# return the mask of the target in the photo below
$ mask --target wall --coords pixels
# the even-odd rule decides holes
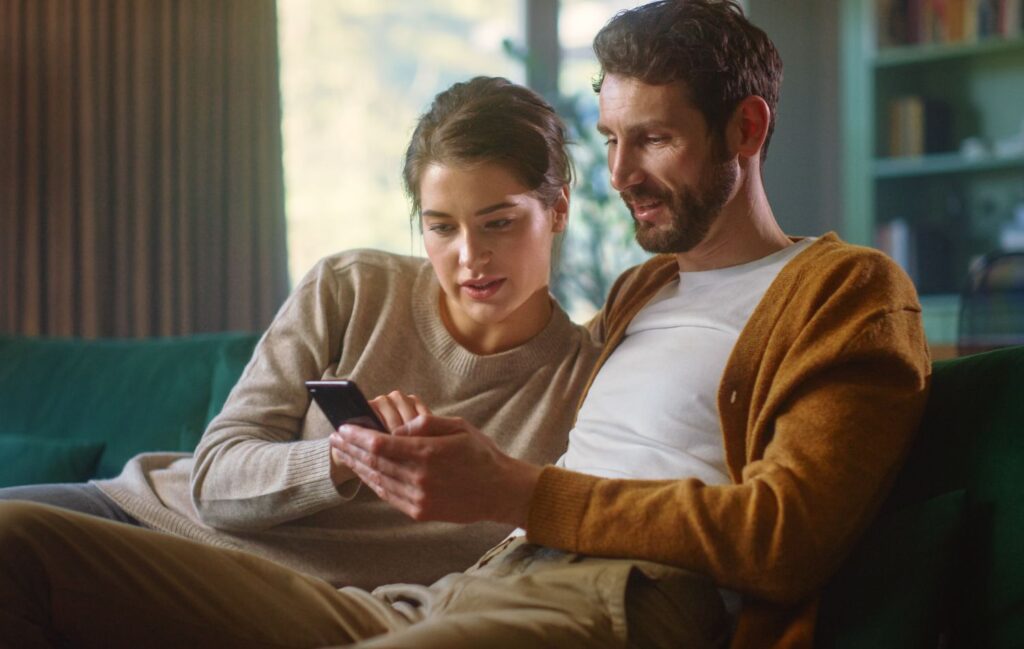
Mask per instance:
[[[765,167],[766,189],[777,218],[789,234],[819,235],[830,230],[840,230],[842,205],[840,193],[839,84],[839,54],[838,3],[828,0],[748,0],[748,14],[752,21],[766,31],[779,49],[784,65],[784,77],[775,130]]]

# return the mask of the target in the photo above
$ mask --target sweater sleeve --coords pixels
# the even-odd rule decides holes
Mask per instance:
[[[531,542],[594,555],[654,560],[710,575],[717,584],[769,602],[793,603],[820,587],[837,566],[877,510],[912,440],[927,397],[929,362],[918,310],[912,306],[847,312],[841,307],[826,309],[822,319],[834,333],[828,343],[814,335],[796,336],[777,372],[768,379],[767,396],[757,397],[723,384],[725,399],[720,393],[720,408],[751,411],[750,424],[740,430],[741,470],[730,486],[708,486],[694,479],[655,481],[602,479],[546,467],[534,494],[526,528]],[[763,406],[750,408],[750,398],[763,399]],[[730,411],[720,413],[727,428]]]
[[[302,423],[310,402],[303,381],[322,378],[325,369],[339,356],[343,330],[351,312],[350,297],[345,297],[329,261],[325,260],[312,270],[289,296],[256,348],[252,358],[219,415],[209,425],[197,447],[191,481],[192,500],[202,521],[212,527],[238,531],[263,529],[340,504],[346,500],[331,478],[328,438],[301,440]]]

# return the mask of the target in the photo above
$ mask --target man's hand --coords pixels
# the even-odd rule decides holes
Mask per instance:
[[[390,435],[352,425],[342,426],[331,438],[332,452],[381,498],[415,520],[435,520],[466,523],[487,520],[525,526],[530,499],[542,468],[505,455],[492,440],[462,419],[439,417],[429,414],[417,414],[414,418],[393,429]]]

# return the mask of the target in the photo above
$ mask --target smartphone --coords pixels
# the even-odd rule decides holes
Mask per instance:
[[[352,423],[363,427],[388,432],[382,423],[355,382],[348,380],[330,380],[328,381],[306,381],[305,384],[313,399],[335,429],[346,423]]]

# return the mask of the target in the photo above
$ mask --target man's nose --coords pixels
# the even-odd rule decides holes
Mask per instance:
[[[610,149],[608,161],[610,176],[610,182],[614,189],[621,192],[643,182],[643,173],[635,154],[631,147],[616,146]]]

